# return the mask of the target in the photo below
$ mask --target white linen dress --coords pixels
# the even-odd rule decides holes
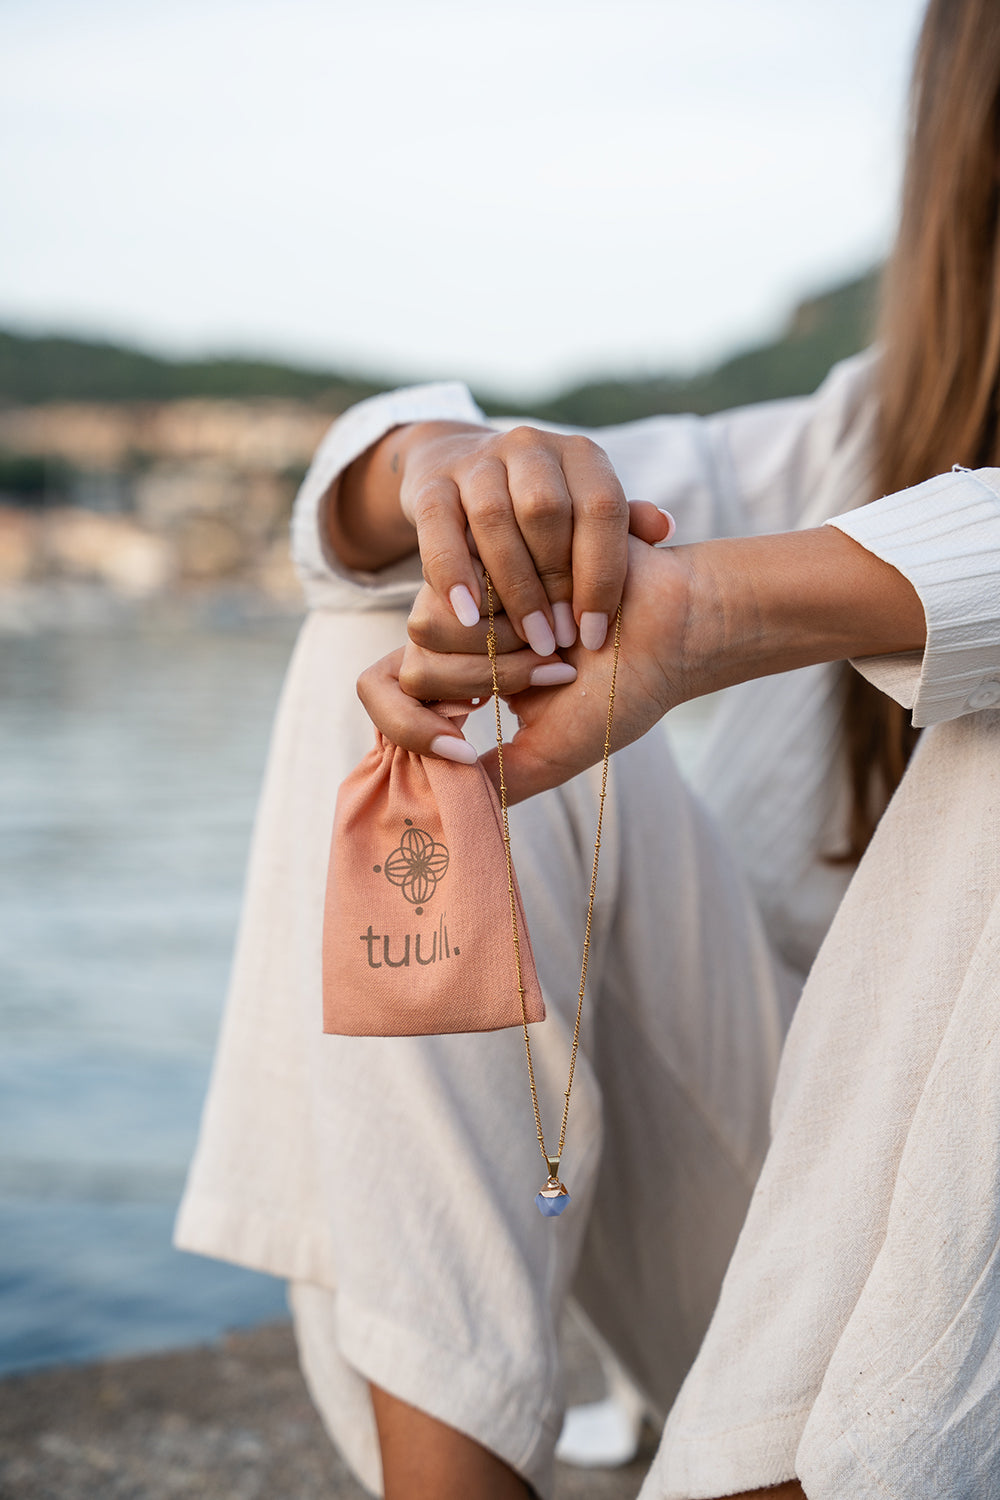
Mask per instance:
[[[868,505],[872,409],[870,356],[838,366],[815,396],[710,417],[653,419],[597,432],[629,494],[671,509],[682,541],[833,523],[904,572],[919,592],[929,623],[925,652],[862,662],[863,671],[930,727],[855,876],[822,857],[842,846],[848,797],[838,738],[841,668],[823,665],[727,689],[693,787],[682,781],[661,730],[613,757],[582,1050],[562,1171],[573,1201],[560,1220],[542,1220],[532,1200],[541,1178],[519,1031],[420,1039],[343,1038],[321,1035],[320,946],[324,884],[336,786],[372,742],[353,688],[359,670],[401,642],[420,571],[412,559],[373,575],[347,575],[323,547],[322,503],[339,471],[396,424],[429,418],[484,420],[462,386],[427,386],[371,399],[341,417],[323,442],[297,500],[292,545],[310,606],[281,697],[257,821],[232,980],[198,1146],[176,1228],[177,1245],[288,1277],[303,1370],[329,1430],[368,1489],[382,1486],[369,1380],[477,1438],[548,1497],[563,1406],[556,1327],[571,1293],[668,1423],[641,1500],[696,1500],[800,1477],[810,1500],[993,1500],[1000,1492],[1000,470],[958,471]],[[591,774],[512,810],[514,852],[550,1018],[533,1032],[543,1116],[552,1130],[565,1081],[596,812],[597,779]],[[468,731],[485,748],[491,724],[479,714]]]

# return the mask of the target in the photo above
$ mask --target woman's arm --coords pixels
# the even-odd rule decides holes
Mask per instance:
[[[680,415],[646,419],[609,428],[556,433],[518,423],[518,440],[532,432],[542,464],[552,472],[551,444],[589,439],[591,456],[606,467],[608,459],[624,494],[649,503],[632,507],[631,529],[649,542],[664,539],[665,529],[654,508],[676,513],[686,540],[777,531],[796,524],[802,504],[829,469],[830,452],[844,438],[868,381],[856,360],[838,368],[812,398],[776,402],[706,418]],[[370,398],[339,417],[323,440],[297,498],[293,523],[293,553],[310,605],[332,610],[410,606],[419,586],[420,566],[413,544],[420,542],[412,516],[404,514],[404,468],[414,443],[426,436],[469,435],[509,439],[511,423],[489,422],[461,384],[442,384],[405,389]],[[575,613],[565,577],[543,577],[546,560],[533,567],[551,611],[552,633],[567,643],[575,634],[577,614],[605,612],[583,604]],[[521,455],[516,483],[537,477],[539,465],[526,465]],[[554,498],[543,484],[541,493],[523,497],[529,504]],[[436,584],[444,599],[456,583],[438,577]],[[466,577],[464,586],[477,598],[476,581]],[[460,596],[466,618],[473,618],[467,599]],[[470,566],[463,538],[462,562]]]
[[[743,680],[823,661],[921,650],[926,634],[924,612],[914,588],[900,572],[833,527],[762,537],[709,541],[662,551],[632,540],[623,608],[621,655],[615,710],[614,748],[636,740],[674,705]],[[567,653],[578,674],[575,683],[561,688],[532,688],[529,674],[538,663],[507,635],[502,642],[501,687],[523,725],[505,751],[505,771],[511,802],[566,781],[600,759],[604,741],[611,643],[600,654]],[[411,645],[376,664],[359,681],[359,692],[370,715],[391,741],[424,754],[443,733],[462,738],[424,703],[436,698],[489,696],[490,675],[481,640],[465,655],[452,621],[429,591],[423,591],[410,624]]]

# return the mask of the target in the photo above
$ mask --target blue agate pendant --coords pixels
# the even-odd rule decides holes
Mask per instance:
[[[570,1196],[566,1187],[558,1178],[560,1158],[546,1158],[549,1169],[548,1181],[535,1197],[535,1202],[541,1214],[546,1217],[556,1217],[561,1215],[570,1202]]]

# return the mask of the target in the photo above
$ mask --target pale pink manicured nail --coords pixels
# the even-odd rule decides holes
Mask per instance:
[[[479,759],[474,747],[463,739],[448,735],[438,735],[431,742],[430,749],[433,754],[451,761],[466,764],[473,764]]]
[[[676,532],[677,528],[675,519],[671,513],[662,507],[657,507],[662,515],[666,518],[669,528],[666,535],[662,540],[665,542],[670,540]]]
[[[530,647],[538,656],[549,656],[555,651],[555,638],[546,616],[540,611],[536,611],[522,619],[522,631]]]
[[[577,675],[576,669],[567,663],[558,662],[545,664],[535,668],[530,675],[530,685],[539,687],[546,686],[564,685],[575,680]]]
[[[576,639],[577,631],[576,624],[571,604],[566,601],[558,601],[552,605],[555,629],[554,631],[556,644],[560,648],[567,648],[573,645]]]
[[[584,612],[581,617],[580,626],[580,639],[582,644],[586,649],[594,651],[599,650],[603,645],[607,635],[609,621],[607,614],[595,612]]]
[[[470,627],[478,624],[480,620],[480,612],[470,591],[465,585],[458,584],[449,591],[449,601],[456,616],[463,626]]]

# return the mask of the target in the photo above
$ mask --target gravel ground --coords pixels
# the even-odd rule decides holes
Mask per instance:
[[[231,1335],[220,1346],[43,1371],[0,1380],[0,1500],[241,1500],[367,1500],[326,1437],[301,1380],[290,1327],[282,1324]],[[653,1454],[651,1435],[639,1461],[618,1471],[559,1470],[556,1500],[632,1500]],[[570,1334],[571,1396],[579,1401],[598,1395],[587,1355]]]

